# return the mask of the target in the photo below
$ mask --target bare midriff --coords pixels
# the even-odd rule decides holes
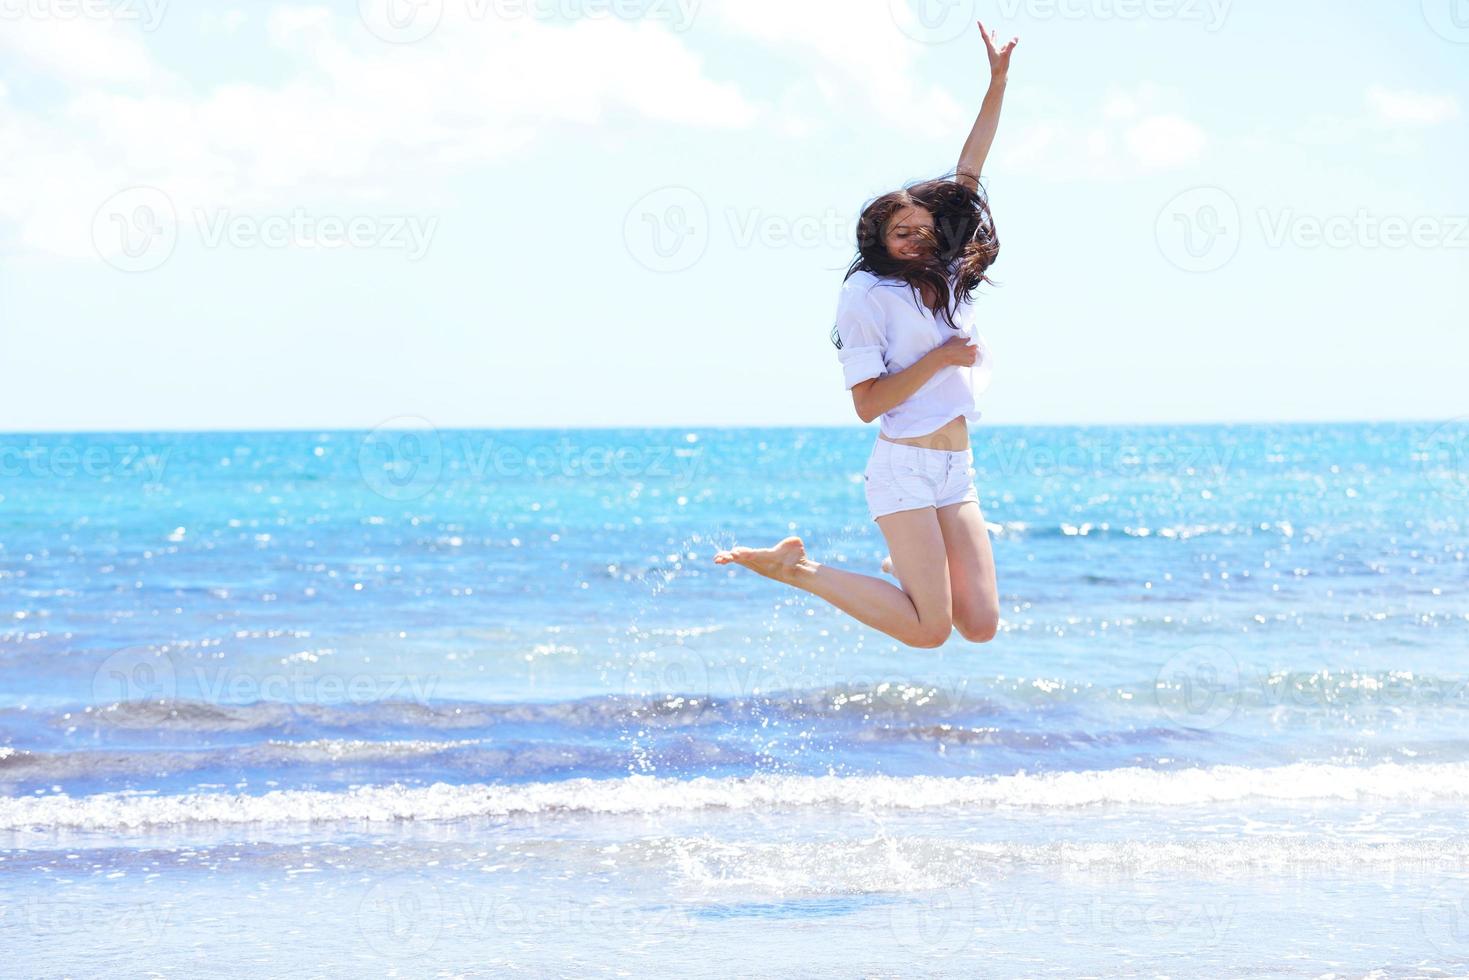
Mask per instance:
[[[968,427],[965,415],[959,415],[934,432],[921,436],[902,438],[891,438],[879,432],[879,439],[901,444],[918,446],[925,448],[957,452],[969,448]]]

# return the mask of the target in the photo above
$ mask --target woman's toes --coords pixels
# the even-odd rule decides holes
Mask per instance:
[[[719,564],[727,564],[733,562],[743,564],[746,557],[752,549],[745,546],[737,546],[730,549],[717,552],[713,560]]]

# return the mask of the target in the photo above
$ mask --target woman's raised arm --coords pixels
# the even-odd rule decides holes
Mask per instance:
[[[974,190],[978,190],[978,180],[993,143],[998,127],[1008,73],[1011,55],[1019,40],[1015,36],[1001,47],[997,47],[998,39],[995,34],[984,29],[982,22],[977,22],[987,50],[991,71],[991,81],[978,117],[961,152],[956,180]]]

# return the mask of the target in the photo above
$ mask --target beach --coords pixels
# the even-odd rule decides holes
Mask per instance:
[[[876,576],[887,546],[864,508],[862,470],[876,433],[871,428],[458,430],[411,425],[351,432],[0,434],[0,934],[13,976],[425,975],[1410,977],[1463,975],[1469,960],[1468,534],[1461,426],[1425,423],[1055,427],[972,426],[977,486],[993,542],[1003,618],[995,641],[911,650],[807,594],[711,559],[717,549],[801,535],[814,559]]]

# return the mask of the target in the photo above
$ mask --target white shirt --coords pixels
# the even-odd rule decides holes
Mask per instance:
[[[979,359],[973,367],[950,365],[941,369],[913,395],[880,417],[880,432],[892,438],[905,438],[930,434],[961,414],[972,422],[981,418],[976,396],[988,388],[991,378],[991,355],[986,342],[976,328],[973,301],[962,301],[954,315],[957,332],[942,315],[936,318],[916,297],[906,282],[859,270],[844,282],[839,295],[835,331],[840,344],[838,354],[848,390],[864,380],[904,370],[953,337],[962,336],[979,346]]]

